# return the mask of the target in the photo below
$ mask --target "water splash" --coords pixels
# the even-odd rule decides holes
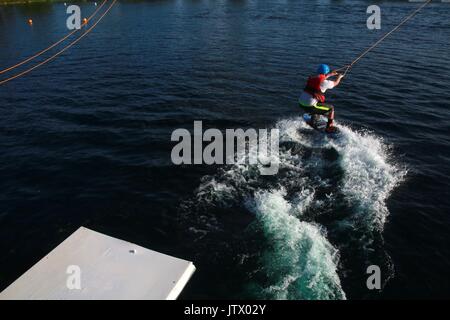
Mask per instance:
[[[342,138],[335,141],[330,141],[330,145],[338,151],[341,156],[341,166],[345,171],[345,175],[341,185],[341,191],[347,200],[353,207],[353,216],[346,222],[355,223],[362,220],[364,226],[371,230],[382,231],[388,215],[389,211],[386,205],[386,200],[389,196],[394,188],[403,180],[407,172],[404,168],[398,167],[388,162],[388,149],[381,139],[367,133],[361,133],[355,132],[347,127],[342,127]]]
[[[342,289],[337,272],[338,252],[328,241],[324,229],[315,224],[302,221],[297,218],[307,206],[294,206],[285,199],[286,191],[282,189],[271,191],[261,191],[257,192],[250,206],[257,216],[264,233],[271,245],[263,254],[261,260],[263,265],[260,272],[264,272],[268,279],[266,287],[256,283],[248,284],[258,298],[271,299],[345,299],[345,294]]]
[[[301,118],[281,120],[275,124],[280,131],[279,173],[272,177],[261,176],[255,166],[251,166],[242,161],[235,165],[220,170],[217,174],[203,178],[192,205],[190,218],[192,224],[194,207],[209,208],[199,216],[197,229],[212,233],[228,229],[226,215],[223,211],[221,216],[210,212],[216,212],[213,208],[233,208],[229,214],[239,211],[248,217],[251,212],[255,218],[241,234],[243,238],[241,245],[255,238],[263,237],[264,248],[236,248],[247,251],[238,253],[243,269],[247,263],[253,270],[249,271],[245,286],[245,298],[304,299],[346,299],[341,283],[343,275],[355,273],[366,276],[361,270],[369,263],[390,265],[390,260],[383,247],[382,230],[389,212],[385,201],[407,172],[389,161],[389,151],[383,140],[372,134],[356,131],[341,124],[341,133],[337,139],[332,139],[309,128]],[[347,259],[342,266],[339,257],[346,254]],[[202,241],[208,237],[201,233]]]

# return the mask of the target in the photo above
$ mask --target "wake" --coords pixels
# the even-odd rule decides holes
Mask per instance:
[[[184,217],[189,220],[191,234],[219,250],[228,251],[228,255],[239,257],[237,264],[246,275],[243,279],[242,293],[243,298],[272,299],[345,299],[346,295],[342,286],[343,275],[347,282],[361,281],[367,265],[378,264],[387,274],[393,274],[389,257],[384,251],[382,233],[389,211],[385,202],[394,189],[403,179],[407,171],[389,161],[389,149],[381,139],[369,133],[358,132],[341,125],[340,137],[331,139],[312,130],[300,118],[280,120],[275,126],[280,132],[279,173],[275,176],[263,176],[259,174],[257,166],[252,166],[243,161],[221,170],[216,175],[203,177],[194,199],[185,203]],[[239,231],[240,240],[232,239],[226,244],[218,244],[217,236],[223,239],[235,220],[229,222],[229,216],[235,217],[254,217]]]

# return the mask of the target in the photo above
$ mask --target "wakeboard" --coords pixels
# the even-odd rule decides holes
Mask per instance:
[[[339,132],[339,128],[335,126],[334,125],[334,130],[331,132],[326,131],[326,128],[328,120],[324,117],[320,115],[314,115],[314,116],[308,113],[303,114],[303,119],[305,122],[307,124],[312,128],[328,136],[334,136],[338,134]]]

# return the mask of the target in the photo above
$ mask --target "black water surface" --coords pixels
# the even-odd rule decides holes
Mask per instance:
[[[265,248],[264,235],[255,230],[251,240],[244,238],[255,219],[240,199],[225,206],[195,204],[194,192],[206,175],[215,175],[222,168],[214,166],[174,166],[171,161],[171,133],[178,128],[192,129],[194,120],[203,120],[205,126],[219,128],[271,128],[278,120],[298,116],[297,99],[307,75],[313,72],[318,64],[325,62],[337,67],[347,63],[397,23],[418,4],[405,2],[378,2],[382,9],[382,30],[367,30],[367,2],[346,0],[338,1],[256,1],[193,1],[168,1],[119,2],[91,34],[52,63],[0,87],[0,290],[8,285],[81,225],[159,251],[194,261],[198,269],[182,298],[213,298],[246,297],[245,283],[256,265],[252,263],[241,265],[235,255],[245,250],[241,243],[247,243],[253,253]],[[450,297],[450,218],[449,214],[450,152],[450,57],[450,3],[434,3],[357,64],[341,86],[328,95],[337,109],[337,119],[359,130],[365,128],[391,145],[392,161],[407,167],[407,177],[392,193],[387,202],[390,214],[383,233],[383,248],[390,257],[396,272],[381,293],[369,294],[363,290],[362,275],[351,276],[363,267],[349,261],[352,254],[343,252],[343,265],[338,269],[347,298],[425,298]],[[46,47],[67,33],[65,7],[61,4],[0,6],[0,68],[7,67]],[[202,245],[185,235],[191,226],[189,219],[179,219],[180,213],[187,210],[193,215],[205,211],[210,216],[222,217],[225,228],[211,236],[207,245]],[[91,2],[81,5],[85,17],[95,9]],[[319,222],[329,226],[334,217],[326,214]],[[340,236],[330,233],[330,241],[338,246]],[[35,22],[31,28],[26,22],[30,17]],[[296,186],[288,190],[293,194],[300,189]]]

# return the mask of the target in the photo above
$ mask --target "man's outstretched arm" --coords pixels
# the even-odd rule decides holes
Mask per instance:
[[[334,71],[332,71],[332,72],[326,75],[326,79],[330,78],[331,77],[337,76],[337,78],[334,82],[334,87],[338,86],[339,85],[341,80],[344,76],[343,74],[340,74]]]

